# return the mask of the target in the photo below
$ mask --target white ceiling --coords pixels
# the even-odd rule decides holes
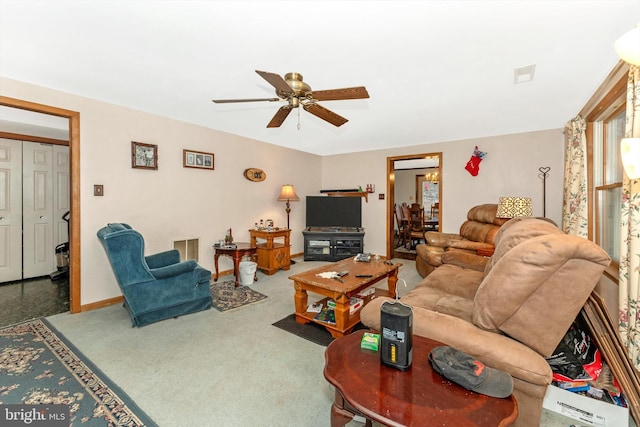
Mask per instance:
[[[563,127],[584,105],[618,61],[612,46],[615,40],[640,22],[640,1],[636,0],[386,1],[162,1],[0,0],[0,75],[19,80],[307,152],[324,155],[439,142]],[[301,109],[299,130],[297,111],[292,112],[280,128],[267,130],[266,125],[279,107],[278,103],[212,104],[211,98],[272,98],[274,89],[256,73],[256,69],[281,74],[299,71],[314,90],[366,85],[370,99],[320,102],[324,106],[350,120],[342,127],[336,128]],[[535,79],[530,82],[514,85],[514,68],[535,65]]]

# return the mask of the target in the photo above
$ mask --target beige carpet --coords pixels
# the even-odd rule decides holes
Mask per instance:
[[[324,348],[271,325],[294,311],[294,290],[289,276],[324,264],[299,260],[289,271],[280,271],[270,277],[258,272],[259,281],[254,283],[251,288],[269,297],[264,302],[226,313],[210,310],[159,322],[140,328],[132,328],[129,315],[120,304],[73,315],[67,313],[48,317],[49,321],[115,382],[161,427],[206,426],[239,426],[258,425],[288,427],[325,427],[330,425],[330,412],[334,391],[323,377]],[[398,274],[409,286],[399,283],[399,291],[402,296],[420,280],[413,261],[398,259],[403,265]],[[577,422],[544,412],[541,427],[566,427]],[[363,425],[353,420],[348,427],[358,427]]]

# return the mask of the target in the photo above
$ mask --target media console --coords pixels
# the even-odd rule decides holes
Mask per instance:
[[[337,261],[351,257],[363,252],[363,240],[365,232],[363,228],[339,227],[308,227],[303,231],[304,241],[304,261]]]

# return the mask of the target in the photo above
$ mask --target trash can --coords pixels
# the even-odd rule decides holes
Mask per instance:
[[[239,264],[239,283],[244,286],[248,286],[254,283],[254,276],[256,272],[257,267],[257,263],[250,261],[241,261]]]

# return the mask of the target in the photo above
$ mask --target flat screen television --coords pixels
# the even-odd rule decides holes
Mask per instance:
[[[361,197],[343,197],[321,196],[306,196],[306,227],[328,227],[351,228],[362,228],[362,223],[361,217],[362,211]]]

